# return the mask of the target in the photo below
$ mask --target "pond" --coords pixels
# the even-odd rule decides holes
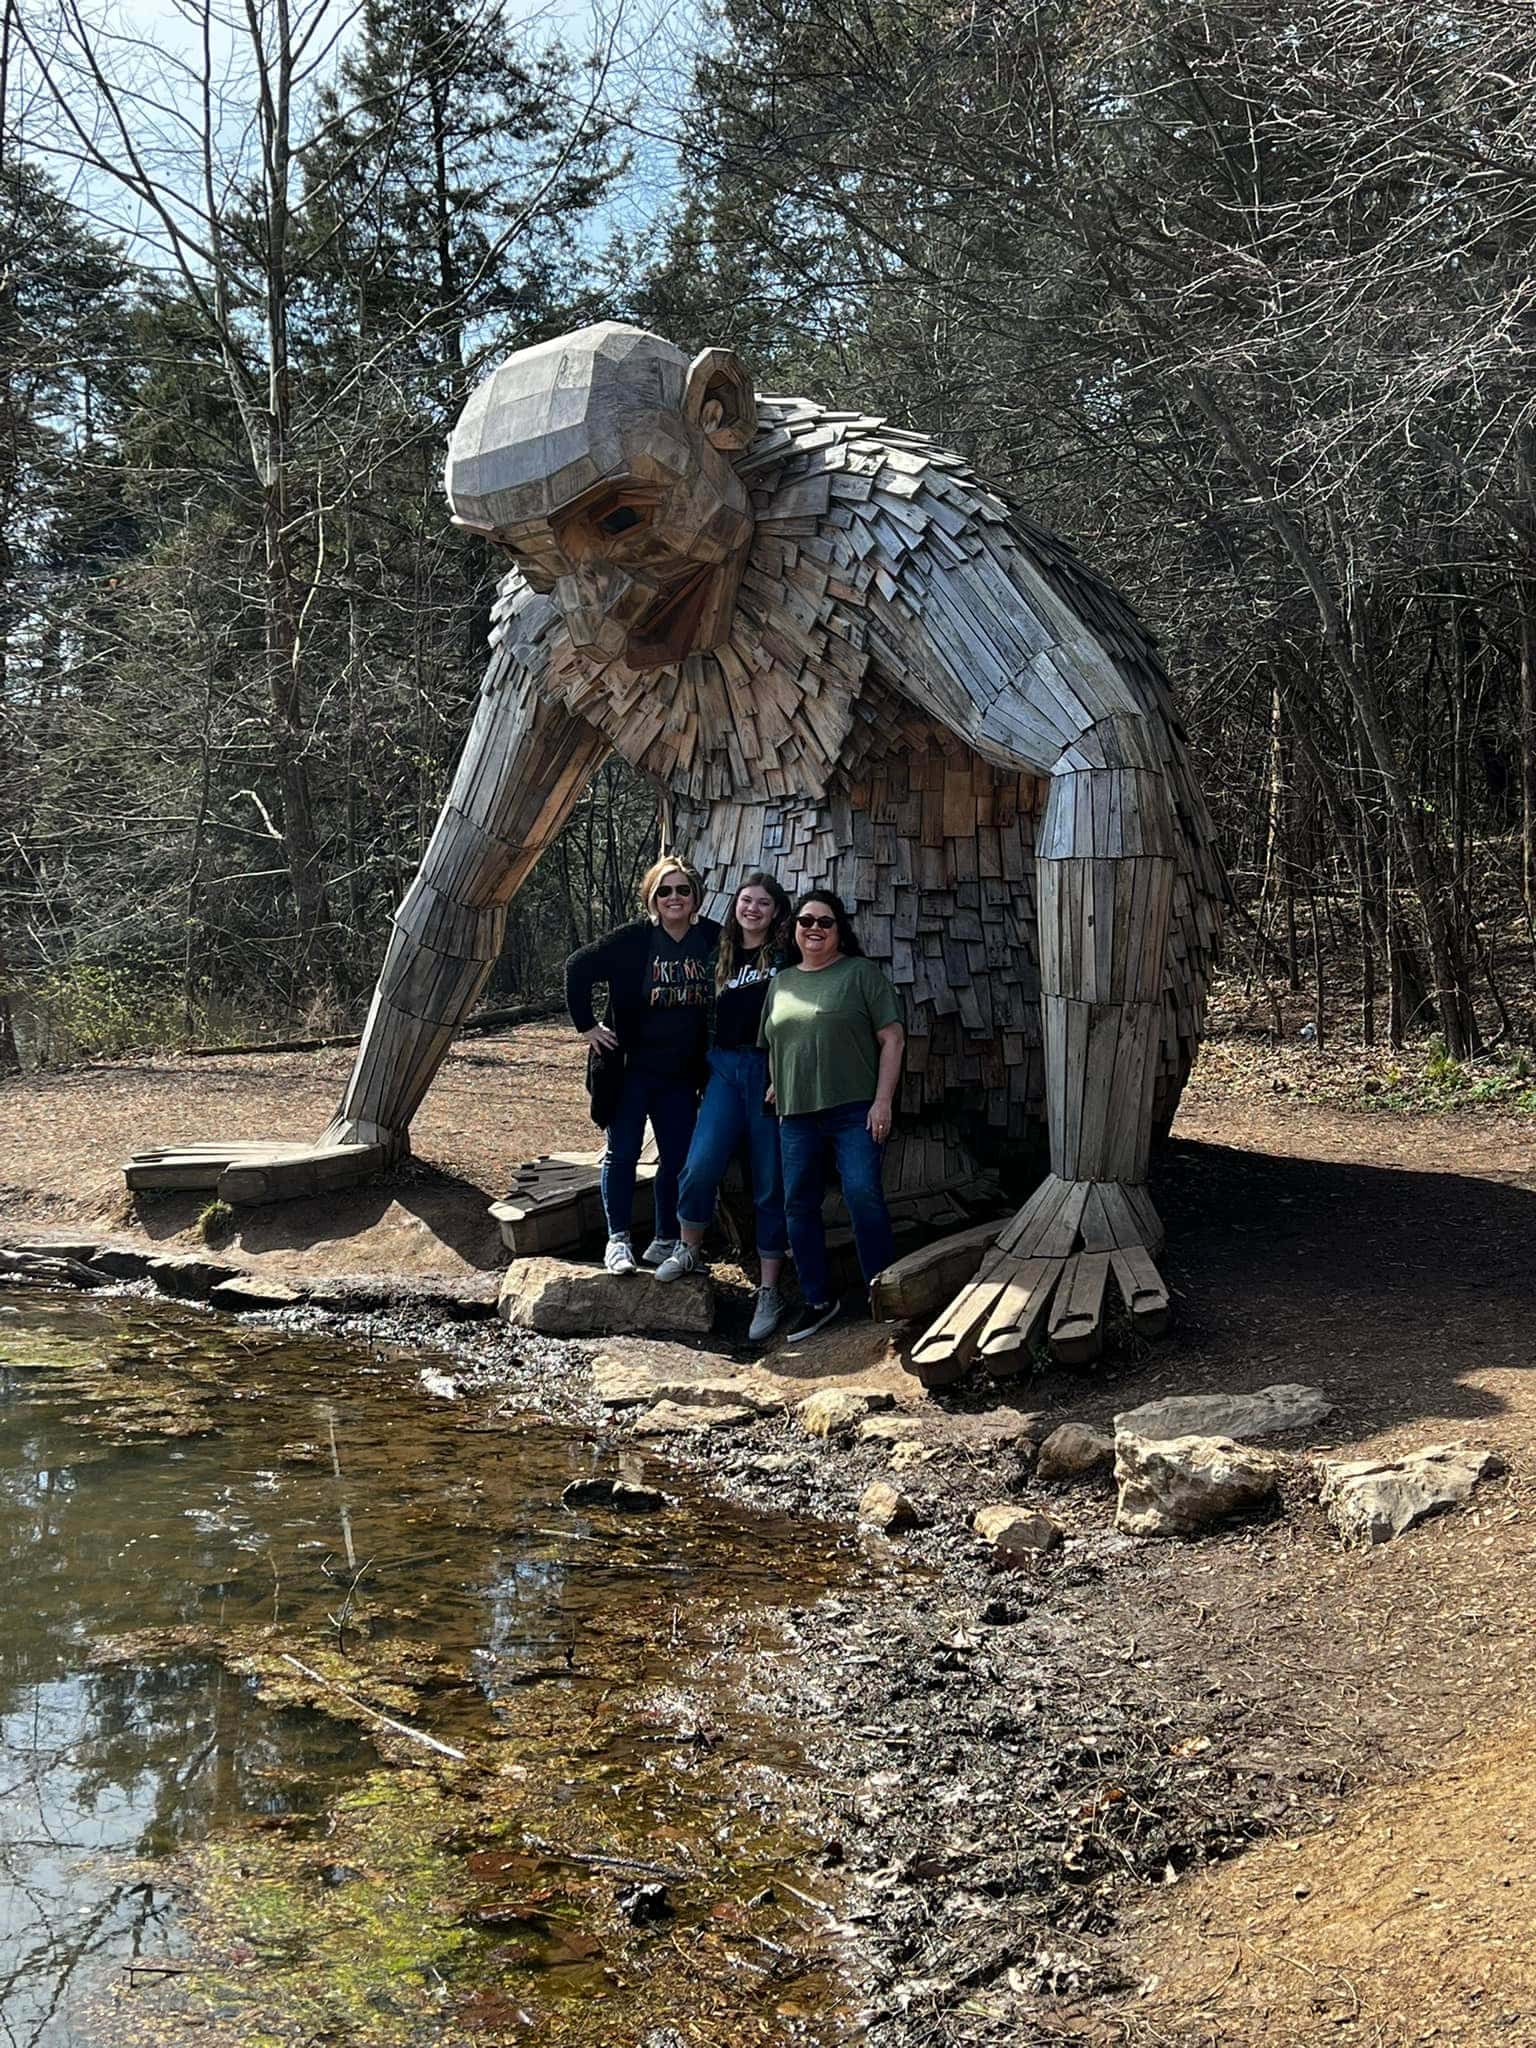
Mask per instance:
[[[642,1475],[669,1495],[660,1512],[568,1511],[560,1496],[570,1479],[619,1469],[600,1433],[518,1412],[511,1388],[433,1400],[418,1375],[435,1362],[130,1299],[21,1297],[0,1309],[0,1545],[7,1595],[0,1616],[0,2041],[35,2048],[124,2048],[143,2042],[551,2043],[627,2048],[854,2040],[837,1963],[834,1880],[809,1821],[808,1764],[773,1720],[774,1608],[815,1599],[850,1563],[833,1531],[731,1508],[672,1468]]]

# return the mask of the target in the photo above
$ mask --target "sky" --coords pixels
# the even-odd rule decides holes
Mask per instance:
[[[578,61],[601,49],[609,66],[604,96],[625,127],[634,170],[587,232],[596,247],[617,230],[634,235],[654,220],[676,187],[676,155],[669,138],[677,125],[694,54],[706,34],[704,0],[506,0],[509,18],[522,22],[535,48],[561,42]],[[111,26],[109,71],[130,93],[136,134],[150,167],[189,192],[184,227],[202,211],[202,192],[183,166],[191,138],[179,102],[194,101],[201,64],[202,12],[201,0],[36,0],[25,16],[43,52],[69,50],[68,16],[77,7],[90,21]],[[23,142],[37,148],[57,141],[65,153],[52,159],[52,169],[100,226],[137,240],[140,255],[151,260],[168,239],[153,210],[136,203],[107,178],[85,171],[70,159],[78,144],[52,115],[47,94],[35,89],[30,101],[13,98],[12,119],[20,112]],[[225,157],[252,146],[250,92],[239,84],[245,46],[241,0],[212,0],[214,13],[242,26],[212,32],[215,80],[223,86],[219,128]],[[290,0],[298,23],[316,23],[311,48],[317,78],[326,75],[358,31],[358,0]],[[75,94],[74,113],[80,126],[121,154],[98,97],[85,87]]]

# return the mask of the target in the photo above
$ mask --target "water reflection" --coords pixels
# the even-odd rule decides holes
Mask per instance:
[[[559,1493],[594,1455],[580,1433],[540,1426],[513,1433],[465,1430],[462,1412],[415,1396],[408,1373],[336,1343],[222,1325],[170,1306],[67,1301],[0,1316],[0,1743],[0,2042],[36,2048],[93,2048],[104,2039],[99,1993],[133,1964],[174,1969],[180,1937],[154,1859],[256,1815],[293,1825],[326,1811],[375,1754],[361,1731],[310,1712],[275,1710],[211,1651],[244,1630],[302,1657],[316,1645],[387,1644],[409,1683],[413,1655],[434,1670],[412,1717],[448,1739],[518,1731],[550,1755],[612,1753],[619,1776],[649,1737],[642,1688],[673,1675],[691,1595],[750,1601],[781,1592],[788,1532],[706,1502],[629,1527],[562,1513]],[[728,1815],[690,1810],[685,1778],[637,1768],[642,1813],[707,1840],[729,1830]],[[792,1533],[798,1585],[830,1566],[830,1550],[802,1527]],[[158,1630],[157,1656],[123,1655],[113,1639]],[[569,1734],[556,1703],[589,1699]]]

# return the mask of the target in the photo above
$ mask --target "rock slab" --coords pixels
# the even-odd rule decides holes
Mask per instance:
[[[1335,1528],[1348,1540],[1376,1545],[1390,1540],[1421,1521],[1465,1502],[1478,1482],[1504,1470],[1503,1460],[1491,1450],[1454,1443],[1433,1446],[1390,1460],[1323,1461],[1321,1499]]]
[[[253,1276],[242,1276],[218,1284],[211,1289],[209,1299],[214,1307],[234,1312],[281,1309],[301,1305],[306,1297],[302,1291],[281,1281]]]
[[[639,1416],[633,1425],[634,1435],[645,1436],[691,1434],[735,1428],[754,1421],[759,1411],[745,1404],[687,1404],[663,1399]]]
[[[210,1300],[214,1288],[243,1276],[241,1269],[193,1254],[172,1254],[151,1258],[147,1267],[148,1276],[158,1291],[176,1298]]]
[[[1068,1483],[1110,1470],[1115,1460],[1115,1444],[1111,1437],[1084,1424],[1070,1422],[1061,1425],[1046,1437],[1039,1450],[1035,1473],[1037,1480],[1049,1483]]]
[[[628,1332],[708,1332],[714,1321],[714,1293],[709,1277],[701,1274],[660,1286],[644,1271],[631,1276],[614,1275],[599,1267],[544,1257],[514,1260],[503,1277],[497,1313],[509,1326],[555,1336],[589,1336]]]
[[[1231,1517],[1247,1513],[1268,1502],[1277,1492],[1279,1468],[1274,1460],[1223,1437],[1192,1435],[1158,1441],[1123,1432],[1117,1434],[1115,1474],[1119,1487],[1115,1526],[1127,1534],[1151,1537],[1191,1537]]]
[[[1228,1438],[1243,1442],[1312,1428],[1332,1414],[1335,1405],[1320,1388],[1299,1384],[1278,1384],[1247,1393],[1173,1396],[1115,1415],[1115,1434],[1159,1441],[1189,1437]]]

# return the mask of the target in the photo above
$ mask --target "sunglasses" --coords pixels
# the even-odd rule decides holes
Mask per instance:
[[[832,916],[818,916],[801,914],[796,917],[796,926],[802,929],[831,930],[836,927],[836,919]]]
[[[661,885],[654,892],[655,898],[691,897],[693,893],[691,885],[686,883],[679,885]]]

